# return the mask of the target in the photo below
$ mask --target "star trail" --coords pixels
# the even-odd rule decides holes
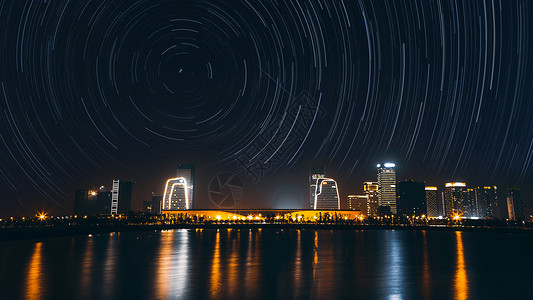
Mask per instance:
[[[271,199],[277,188],[299,187],[305,196],[308,166],[315,162],[322,163],[341,186],[342,194],[359,191],[363,181],[375,180],[375,162],[390,160],[397,162],[399,178],[415,179],[441,186],[446,180],[463,180],[475,185],[494,184],[521,187],[527,192],[533,181],[533,67],[531,37],[533,9],[532,1],[372,1],[360,0],[266,1],[152,0],[0,1],[0,215],[28,214],[44,208],[59,213],[71,212],[74,189],[90,185],[110,184],[112,177],[137,180],[137,205],[153,191],[162,192],[164,181],[175,173],[177,162],[196,163],[200,178],[198,196],[204,205],[207,181],[221,170],[239,174],[246,180],[247,206],[275,206]]]

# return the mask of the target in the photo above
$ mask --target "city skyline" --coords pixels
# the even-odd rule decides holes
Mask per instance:
[[[215,178],[232,177],[245,196],[233,200],[247,206],[300,207],[310,193],[308,174],[310,165],[322,165],[339,186],[342,200],[349,193],[359,193],[362,182],[374,181],[376,163],[392,160],[398,167],[398,179],[424,181],[439,188],[443,182],[466,182],[473,186],[518,187],[530,213],[533,187],[533,87],[528,83],[532,68],[529,19],[533,16],[533,6],[527,1],[438,2],[416,1],[286,1],[282,2],[167,0],[125,2],[104,0],[104,4],[87,1],[37,2],[7,1],[0,9],[2,55],[0,77],[0,216],[31,215],[44,209],[58,215],[72,211],[75,190],[120,179],[136,181],[133,209],[139,209],[170,178],[175,178],[175,163],[188,162],[196,164],[195,206],[217,205],[209,196]]]

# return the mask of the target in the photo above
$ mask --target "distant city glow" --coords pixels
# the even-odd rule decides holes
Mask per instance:
[[[446,187],[466,187],[466,183],[460,182],[454,182],[450,183],[446,183]]]

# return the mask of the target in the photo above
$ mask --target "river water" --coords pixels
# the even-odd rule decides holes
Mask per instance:
[[[233,229],[207,230],[193,229],[131,233],[118,233],[56,238],[34,241],[0,242],[0,299],[533,299],[533,235],[475,232],[389,230],[313,230]]]

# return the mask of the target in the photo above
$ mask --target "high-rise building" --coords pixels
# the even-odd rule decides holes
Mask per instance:
[[[399,215],[405,215],[409,216],[412,215],[419,216],[426,215],[427,211],[426,206],[426,200],[425,183],[408,180],[397,183],[397,209]]]
[[[134,182],[127,181],[113,180],[113,187],[111,193],[111,211],[110,209],[111,214],[124,214],[128,213],[131,209],[131,205],[133,192],[133,188]]]
[[[361,214],[366,216],[367,215],[367,205],[368,199],[367,195],[348,195],[347,198],[347,206],[349,210],[357,210],[361,211]]]
[[[507,197],[508,217],[510,220],[514,220],[523,221],[525,218],[522,198],[520,196],[520,190],[515,188],[511,188],[507,189]]]
[[[377,182],[364,182],[363,187],[364,192],[367,197],[367,215],[373,217],[378,216],[379,203],[378,198],[378,194],[379,186]]]
[[[152,208],[151,211],[153,214],[161,214],[163,198],[163,196],[157,195],[152,195],[151,203],[152,201],[151,208]]]
[[[111,191],[106,190],[105,186],[101,186],[97,192],[97,204],[96,213],[101,214],[109,214],[111,210],[112,195]]]
[[[168,211],[187,210],[192,208],[192,204],[189,195],[190,188],[188,186],[188,181],[183,177],[179,177],[177,178],[173,178],[168,180],[166,184],[164,193],[163,197],[162,208],[163,211]]]
[[[340,210],[340,199],[337,184],[335,180],[328,178],[318,178],[317,182],[314,205],[314,210]]]
[[[438,200],[438,188],[433,186],[426,186],[425,189],[426,197],[427,217],[430,218],[435,218],[439,217]]]
[[[195,175],[195,165],[193,164],[178,164],[177,174],[177,178],[184,178],[187,184],[188,192],[187,190],[188,198],[188,208],[186,209],[192,209],[194,206],[194,197]]]
[[[446,183],[445,195],[445,204],[446,216],[450,217],[456,214],[460,215],[467,218],[477,217],[477,210],[475,202],[475,198],[473,189],[467,189],[466,183],[460,182],[453,182],[451,183]]]
[[[390,207],[390,212],[393,214],[397,214],[396,193],[396,170],[395,172],[396,165],[393,163],[387,163],[383,164],[377,164],[378,174],[378,187],[379,185],[378,194],[378,198],[379,206],[386,206]]]
[[[478,216],[482,218],[500,218],[498,199],[498,190],[496,186],[486,186],[482,187],[475,188],[475,197],[477,204],[478,212]]]
[[[309,208],[313,209],[314,207],[315,196],[317,184],[317,180],[323,178],[325,178],[325,167],[323,166],[311,166],[310,169],[309,175],[310,193]]]

